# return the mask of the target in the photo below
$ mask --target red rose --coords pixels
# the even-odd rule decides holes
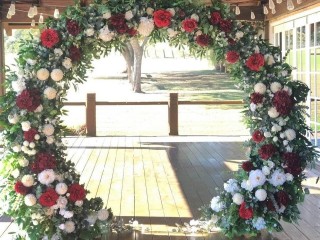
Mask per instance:
[[[277,201],[279,204],[279,205],[281,204],[285,206],[285,207],[288,206],[288,205],[290,201],[289,195],[284,191],[280,191],[276,193],[276,197]]]
[[[184,11],[181,9],[179,9],[177,13],[177,15],[178,15],[180,19],[184,19],[186,15],[185,11]]]
[[[170,12],[165,10],[158,10],[153,13],[154,21],[155,25],[159,28],[161,28],[168,27],[171,23],[171,18],[172,16]]]
[[[262,104],[264,99],[264,96],[262,94],[258,93],[252,93],[250,96],[250,102],[256,104]]]
[[[244,201],[240,206],[239,210],[239,214],[240,218],[247,220],[252,218],[253,216],[253,209],[252,207],[246,208],[246,204]]]
[[[252,138],[255,143],[259,143],[263,141],[265,139],[264,135],[261,131],[257,130],[253,132],[252,137]]]
[[[185,31],[190,33],[194,31],[198,26],[198,25],[196,21],[197,20],[191,19],[185,19],[182,23],[182,27]]]
[[[284,153],[282,157],[283,157],[285,166],[285,169],[287,173],[290,173],[295,176],[300,175],[303,170],[302,166],[301,165],[301,161],[300,156],[296,153],[292,153],[286,152],[288,153]]]
[[[68,19],[66,25],[68,33],[72,35],[73,36],[77,36],[81,31],[81,29],[77,21],[72,20]]]
[[[32,128],[28,130],[29,131],[24,132],[24,140],[28,141],[29,142],[33,142],[35,139],[35,135],[38,134],[37,130]]]
[[[232,30],[232,22],[229,20],[221,20],[219,26],[220,30],[226,33],[230,33]]]
[[[128,32],[129,36],[133,36],[137,35],[138,31],[134,28],[132,27],[133,28],[128,29],[127,34]]]
[[[218,25],[220,22],[222,18],[221,19],[221,15],[220,12],[213,12],[212,11],[210,20],[212,25]]]
[[[119,26],[124,25],[126,21],[125,19],[125,15],[123,14],[116,14],[110,17],[112,18],[109,19],[112,26],[115,27]]]
[[[45,29],[41,34],[41,38],[40,36],[41,42],[41,43],[44,47],[51,48],[56,45],[60,41],[59,36],[57,31],[52,29]]]
[[[202,47],[206,47],[210,44],[211,40],[210,36],[206,34],[202,34],[198,36],[197,35],[196,42],[197,44]]]
[[[250,70],[255,71],[260,71],[261,67],[263,67],[265,63],[264,56],[262,54],[256,53],[252,55],[247,59],[246,64],[246,65]]]
[[[30,188],[24,186],[22,182],[18,181],[18,183],[17,181],[14,187],[15,192],[22,195],[26,195],[30,190]]]
[[[267,145],[263,145],[258,151],[259,156],[264,160],[266,160],[273,156],[277,151],[276,147],[272,144],[265,144]]]
[[[74,202],[83,200],[85,198],[86,194],[85,189],[80,185],[75,183],[70,186],[69,185],[68,192],[70,195],[69,197],[70,201]]]
[[[254,167],[253,163],[250,161],[246,161],[242,163],[242,169],[247,172],[250,172]]]
[[[230,63],[236,63],[238,61],[240,56],[238,52],[236,51],[228,51],[226,55],[226,60]]]
[[[280,90],[282,91],[279,91],[274,94],[273,103],[273,104],[276,109],[280,114],[281,115],[288,115],[291,111],[294,105],[294,102],[292,98],[288,93],[288,92],[284,90]]]
[[[17,97],[16,102],[17,106],[21,109],[24,109],[30,111],[30,112],[36,110],[37,108],[40,104],[41,103],[39,91],[36,89],[32,89],[30,90],[24,89],[21,94]]]
[[[31,171],[35,173],[39,173],[46,169],[52,169],[56,168],[56,161],[55,157],[48,153],[44,152],[38,152],[35,157],[35,161],[30,165]]]
[[[42,194],[39,199],[39,202],[42,206],[47,207],[51,207],[56,204],[57,200],[58,200],[59,196],[54,189],[50,188],[49,188],[45,191],[47,192],[42,193]]]
[[[74,62],[77,62],[81,60],[82,56],[81,50],[77,47],[75,46],[71,46],[69,49],[69,55],[70,59]]]

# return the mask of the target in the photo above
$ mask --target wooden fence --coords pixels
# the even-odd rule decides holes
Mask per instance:
[[[138,106],[147,105],[168,105],[168,115],[169,135],[179,135],[179,130],[178,132],[179,126],[178,121],[179,117],[178,110],[179,105],[236,105],[243,104],[243,100],[211,101],[178,101],[178,93],[170,93],[168,101],[159,101],[133,102],[135,101],[129,102],[118,102],[100,101],[96,101],[96,93],[88,93],[87,96],[86,102],[65,102],[64,106],[86,106],[86,122],[87,136],[96,136],[96,106],[116,106],[114,105],[123,106],[134,105]]]

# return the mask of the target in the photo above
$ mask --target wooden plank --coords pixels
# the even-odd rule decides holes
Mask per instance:
[[[96,94],[94,93],[87,93],[86,106],[86,122],[87,132],[87,136],[96,136]]]

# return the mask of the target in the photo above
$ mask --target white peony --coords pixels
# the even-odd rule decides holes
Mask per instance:
[[[273,118],[277,118],[280,114],[276,109],[275,107],[271,107],[268,112],[269,117]]]
[[[55,190],[59,195],[63,195],[67,193],[68,189],[68,186],[64,183],[58,183],[55,188]]]
[[[241,187],[244,189],[248,191],[252,191],[253,189],[253,188],[249,180],[243,180],[241,184]]]
[[[199,22],[199,16],[196,14],[192,14],[191,17],[191,19],[193,19],[197,22]]]
[[[262,173],[263,171],[264,175],[269,175],[270,173],[270,168],[267,166],[263,166],[262,169]]]
[[[72,64],[72,60],[69,58],[65,58],[62,63],[62,64],[67,70],[71,69],[73,65]]]
[[[10,124],[14,124],[18,123],[20,119],[19,115],[15,114],[9,114],[8,116],[8,120]]]
[[[103,16],[104,19],[109,19],[111,17],[111,13],[112,12],[108,11],[104,13]]]
[[[25,131],[29,131],[31,128],[31,123],[28,121],[23,121],[25,122],[21,122],[22,130]]]
[[[233,202],[238,205],[240,205],[244,202],[244,198],[242,194],[238,193],[235,193],[232,198]]]
[[[165,9],[169,12],[170,12],[171,16],[175,16],[175,12],[176,13],[174,8],[167,8],[169,9]]]
[[[38,79],[38,80],[43,81],[47,80],[48,79],[50,75],[49,71],[45,68],[42,68],[38,70],[36,74]]]
[[[267,197],[267,193],[266,190],[262,189],[258,189],[257,191],[256,189],[255,196],[259,201],[265,201]]]
[[[282,85],[278,82],[273,82],[272,84],[271,82],[270,89],[272,92],[273,93],[275,93],[281,90],[282,89]]]
[[[264,94],[265,94],[267,87],[266,89],[266,85],[260,82],[256,84],[255,83],[254,90],[255,92],[263,95]]]
[[[213,211],[218,212],[222,211],[224,209],[225,205],[224,203],[220,201],[220,196],[218,196],[214,197],[211,201],[211,207]]]
[[[88,30],[87,28],[85,32],[86,36],[88,36],[89,37],[94,35],[95,31],[94,28],[88,28]]]
[[[154,23],[153,19],[144,17],[141,17],[140,22],[140,23],[137,30],[138,30],[139,34],[140,34],[145,37],[147,37],[151,34],[154,29]]]
[[[51,169],[47,169],[38,174],[38,179],[40,183],[45,185],[49,185],[55,181],[55,172]]]
[[[286,176],[281,170],[277,169],[278,170],[275,170],[271,176],[271,179],[269,179],[270,184],[271,184],[276,187],[279,186],[283,185],[284,184],[286,180]]]
[[[12,82],[11,85],[13,90],[18,94],[19,94],[24,90],[26,89],[25,79],[24,78],[20,78],[17,80]]]
[[[114,33],[110,31],[107,25],[105,27],[100,30],[99,38],[103,41],[106,42],[108,42],[112,40],[114,36]]]
[[[36,195],[31,194],[27,194],[24,199],[25,204],[28,206],[32,206],[36,204],[37,200],[35,196]]]
[[[237,40],[238,39],[241,39],[244,35],[245,34],[241,31],[237,31],[235,36]]]
[[[229,193],[233,194],[238,191],[240,190],[238,184],[237,180],[235,179],[230,179],[225,183],[224,184],[224,190]]]
[[[296,132],[292,129],[287,129],[284,133],[286,138],[290,141],[294,140],[296,137]]]
[[[134,17],[133,12],[130,10],[126,12],[125,15],[125,19],[129,21],[130,20]]]
[[[104,221],[108,219],[109,215],[109,211],[105,209],[102,209],[98,211],[98,215],[97,216],[100,221]]]
[[[266,54],[264,57],[265,61],[267,64],[268,65],[273,65],[275,63],[275,59],[274,59],[273,55],[269,54]]]
[[[46,144],[47,143],[50,145],[54,143],[54,137],[50,136],[47,136],[46,140]]]
[[[95,212],[93,213],[92,213],[89,215],[88,216],[86,219],[86,220],[89,224],[90,225],[94,225],[98,218],[97,213]]]
[[[53,69],[50,75],[51,79],[57,82],[58,82],[62,80],[64,75],[62,70],[58,69]]]
[[[64,197],[60,196],[57,201],[56,205],[55,206],[56,210],[57,208],[64,209],[65,209],[68,203],[68,201],[66,197]]]
[[[32,175],[24,175],[21,180],[22,184],[26,187],[32,187],[34,183],[34,179]]]
[[[178,33],[178,32],[171,28],[168,28],[167,31],[169,37],[171,38],[175,37]]]
[[[154,9],[149,7],[146,9],[147,14],[149,15],[153,15]]]
[[[55,130],[54,126],[51,124],[45,124],[43,127],[42,131],[46,136],[50,136],[53,135],[53,134]]]
[[[27,167],[29,165],[29,161],[27,159],[23,158],[22,158],[18,160],[19,165],[22,167]]]
[[[71,233],[75,231],[75,223],[72,221],[66,221],[64,225],[64,231],[67,233]]]
[[[63,55],[63,51],[59,48],[55,48],[54,50],[54,54],[59,57]]]
[[[43,111],[43,106],[40,104],[34,111],[35,113],[39,113]]]
[[[266,181],[266,177],[265,176],[261,170],[252,170],[251,172],[250,170],[249,176],[249,180],[252,187],[254,188],[258,186],[262,186],[265,182]]]
[[[57,94],[57,90],[51,87],[47,87],[44,91],[44,94],[46,98],[50,100],[55,99]]]
[[[286,181],[290,182],[293,181],[293,175],[289,173],[287,173],[285,174],[286,178]]]

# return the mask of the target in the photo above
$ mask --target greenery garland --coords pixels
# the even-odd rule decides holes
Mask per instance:
[[[6,94],[1,99],[1,124],[4,129],[5,152],[1,164],[1,210],[12,217],[21,229],[20,238],[36,240],[41,239],[91,239],[102,235],[112,220],[112,213],[110,209],[104,209],[101,198],[86,199],[87,191],[79,182],[80,177],[76,172],[73,163],[66,161],[66,148],[61,141],[65,131],[60,117],[65,113],[62,109],[66,94],[71,85],[75,86],[86,79],[86,71],[91,68],[92,59],[107,54],[113,49],[121,51],[127,41],[149,39],[153,42],[168,40],[172,45],[182,47],[187,45],[195,56],[201,56],[210,50],[214,51],[218,60],[226,59],[230,64],[232,76],[248,96],[245,100],[245,118],[253,137],[247,144],[250,149],[247,162],[243,163],[242,168],[233,179],[229,179],[219,197],[213,198],[210,206],[202,208],[208,221],[221,228],[224,233],[230,237],[247,233],[255,234],[266,228],[271,231],[282,229],[278,221],[282,218],[290,222],[295,221],[300,214],[296,204],[303,201],[304,193],[301,183],[305,177],[303,171],[307,164],[313,162],[317,154],[305,136],[309,130],[305,123],[306,107],[302,104],[306,99],[309,88],[299,81],[290,81],[291,67],[285,63],[278,48],[271,46],[257,36],[255,29],[250,24],[233,22],[233,16],[228,5],[218,1],[213,1],[211,6],[194,5],[185,1],[160,1],[110,0],[106,3],[97,0],[88,6],[75,5],[68,8],[59,19],[49,18],[44,25],[40,39],[27,40],[21,43],[17,61],[18,71],[6,70]]]

